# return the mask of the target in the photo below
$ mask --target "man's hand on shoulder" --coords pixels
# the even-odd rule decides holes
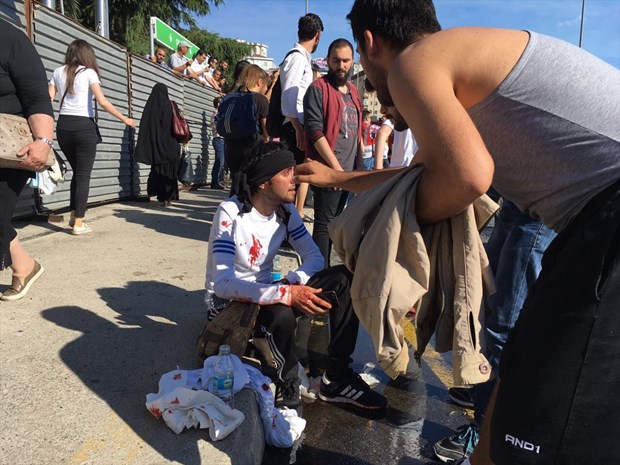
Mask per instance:
[[[320,298],[318,295],[322,290],[303,285],[291,285],[291,306],[309,316],[313,316],[326,313],[331,307],[330,303]]]

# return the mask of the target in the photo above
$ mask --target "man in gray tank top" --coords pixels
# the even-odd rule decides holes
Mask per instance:
[[[574,464],[617,463],[620,458],[620,445],[610,433],[620,428],[620,397],[614,394],[620,387],[620,139],[620,72],[609,65],[567,43],[531,32],[488,28],[457,28],[441,32],[431,0],[357,0],[348,16],[366,74],[382,101],[393,102],[414,133],[420,147],[415,160],[425,165],[416,196],[416,216],[421,223],[434,223],[460,212],[492,186],[528,214],[560,233],[545,253],[541,274],[531,290],[501,357],[498,386],[489,405],[479,445],[470,458],[472,464]],[[336,173],[316,163],[298,168],[299,181],[358,192],[378,184],[399,171]]]

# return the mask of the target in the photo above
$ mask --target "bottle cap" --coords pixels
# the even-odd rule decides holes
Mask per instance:
[[[228,345],[221,345],[219,348],[219,354],[222,355],[226,355],[230,354],[230,346]]]

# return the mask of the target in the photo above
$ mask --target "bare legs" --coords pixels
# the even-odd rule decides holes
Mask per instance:
[[[22,246],[18,238],[16,236],[10,243],[10,252],[12,264],[11,267],[14,276],[22,280],[28,276],[33,271],[35,264],[34,260],[26,251]]]

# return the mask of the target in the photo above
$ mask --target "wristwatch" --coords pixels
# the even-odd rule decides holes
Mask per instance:
[[[51,148],[53,147],[53,141],[44,137],[37,137],[33,140],[37,141],[41,141],[45,143]]]

